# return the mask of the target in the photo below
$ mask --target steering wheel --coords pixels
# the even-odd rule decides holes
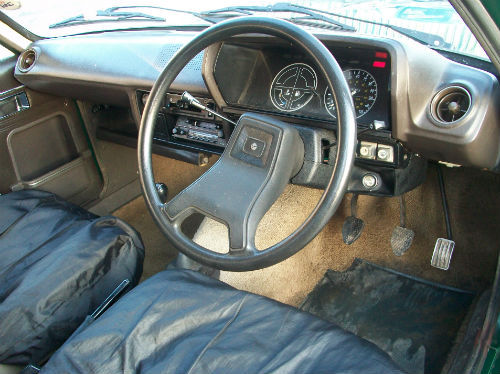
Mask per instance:
[[[228,20],[209,27],[180,49],[171,59],[155,83],[145,106],[139,132],[138,151],[140,179],[146,203],[156,223],[165,235],[178,250],[199,263],[222,270],[235,271],[247,271],[263,268],[277,263],[291,256],[307,245],[321,230],[334,214],[344,195],[353,165],[357,138],[355,114],[351,94],[341,69],[329,50],[315,37],[307,31],[284,20],[250,16]],[[284,240],[264,250],[257,250],[255,246],[255,235],[259,222],[270,207],[283,191],[290,179],[298,173],[304,161],[304,144],[298,132],[293,126],[265,115],[246,113],[241,116],[221,157],[207,172],[167,203],[162,203],[155,188],[152,165],[152,141],[155,122],[169,88],[178,74],[186,64],[206,47],[234,36],[248,33],[266,34],[282,38],[302,48],[313,60],[332,91],[337,112],[338,128],[337,151],[332,175],[318,203],[305,222]],[[214,252],[200,246],[187,237],[181,230],[181,223],[195,211],[227,225],[229,229],[229,252],[223,254]]]

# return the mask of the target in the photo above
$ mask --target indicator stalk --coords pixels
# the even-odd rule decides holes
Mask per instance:
[[[189,92],[186,91],[182,94],[181,99],[182,101],[188,103],[188,104],[201,110],[204,110],[236,126],[237,124],[233,121],[211,109],[204,105],[198,100],[189,93]]]

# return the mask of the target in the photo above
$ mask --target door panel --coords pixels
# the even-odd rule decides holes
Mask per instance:
[[[12,77],[16,60],[10,57],[0,63],[0,193],[23,189],[39,189],[52,192],[79,205],[83,205],[98,198],[102,187],[102,181],[89,147],[75,103],[70,100],[34,91],[23,86]]]

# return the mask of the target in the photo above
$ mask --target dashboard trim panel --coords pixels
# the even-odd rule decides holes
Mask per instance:
[[[490,73],[451,61],[432,50],[412,41],[402,42],[389,39],[342,33],[316,35],[328,47],[337,45],[357,47],[382,48],[388,52],[391,58],[389,106],[392,131],[381,130],[376,132],[380,137],[390,136],[404,144],[407,149],[430,159],[496,170],[500,161],[500,110],[499,105],[500,91],[497,79]],[[178,32],[153,30],[108,32],[100,34],[38,40],[29,47],[36,48],[40,53],[35,65],[26,73],[16,68],[15,77],[29,88],[62,96],[99,103],[113,104],[131,108],[137,126],[140,120],[140,114],[136,109],[136,90],[150,90],[160,72],[155,62],[168,45],[183,45],[194,36],[195,32]],[[228,113],[240,113],[242,108],[228,107],[215,83],[213,67],[221,44],[206,49],[201,69],[194,66],[181,72],[172,86],[172,93],[187,90],[200,97],[212,97],[221,111]],[[468,115],[453,127],[437,127],[431,115],[430,104],[436,92],[450,85],[464,86],[470,91],[473,104]],[[231,43],[260,43],[288,45],[273,37],[252,34],[231,38]],[[313,127],[335,129],[334,121],[289,117],[286,121]]]

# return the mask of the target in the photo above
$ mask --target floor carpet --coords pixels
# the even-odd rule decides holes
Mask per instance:
[[[399,258],[391,251],[390,240],[392,231],[399,222],[399,199],[359,196],[358,216],[367,223],[360,239],[350,246],[344,244],[341,235],[342,222],[349,214],[350,194],[346,195],[336,214],[317,237],[304,249],[284,262],[265,269],[242,273],[222,272],[221,279],[237,288],[264,295],[288,304],[298,306],[320,280],[328,269],[343,271],[350,267],[355,258],[362,258],[374,263],[445,285],[478,292],[489,286],[494,276],[497,259],[500,222],[497,211],[500,204],[500,175],[468,168],[443,168],[452,224],[456,245],[449,271],[445,271],[430,267],[430,261],[435,241],[439,237],[445,237],[446,233],[435,167],[430,165],[425,183],[407,194],[407,226],[415,231],[415,238],[409,251]],[[260,249],[277,242],[296,229],[313,209],[323,191],[290,185],[265,216],[259,226],[257,242]],[[166,264],[174,258],[177,252],[167,241],[152,220],[141,197],[113,213],[128,222],[141,233],[146,247],[146,257],[143,279],[165,268]],[[200,167],[162,157],[154,156],[155,180],[167,183],[171,198],[201,175],[208,167]],[[227,230],[209,222],[203,222],[195,237],[197,241],[219,251],[227,245]],[[209,165],[216,161],[214,156]]]

